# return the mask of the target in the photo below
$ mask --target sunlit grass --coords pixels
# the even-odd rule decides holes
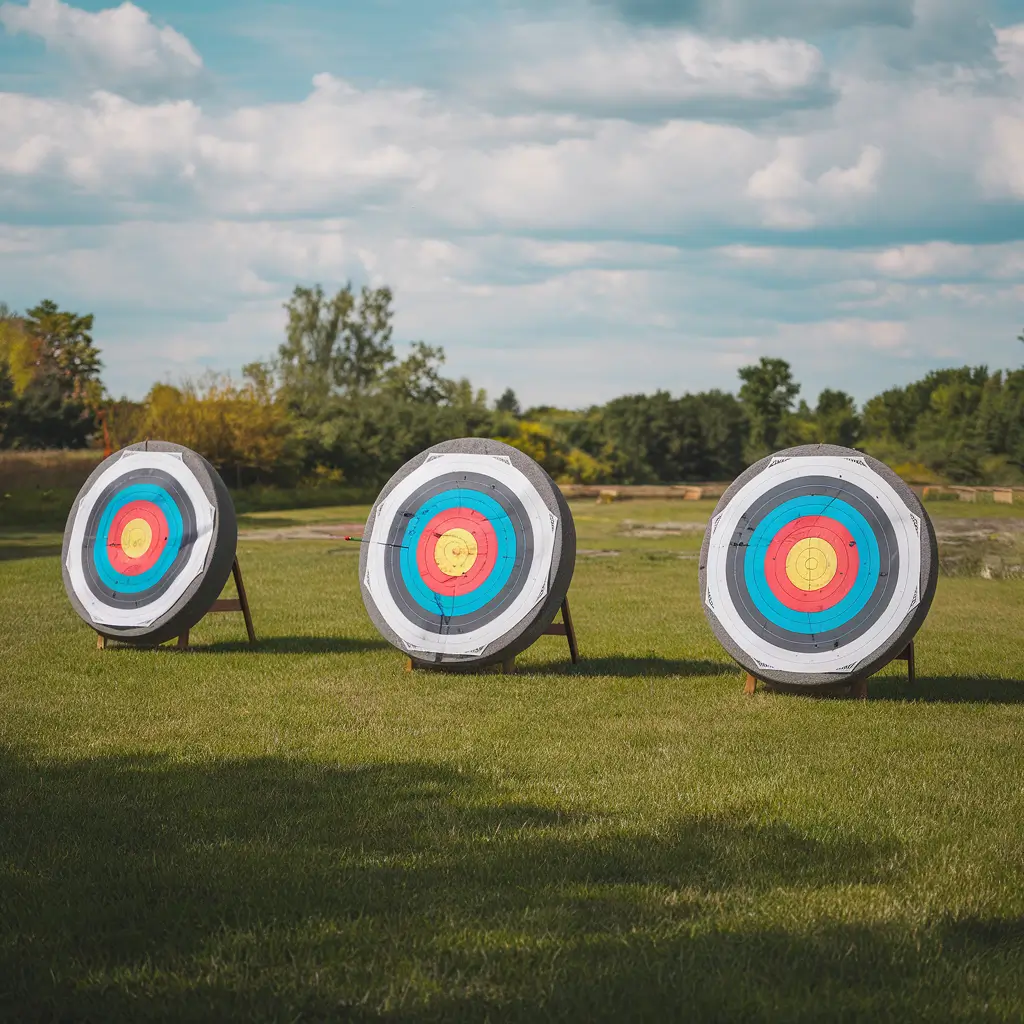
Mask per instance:
[[[262,645],[250,653],[238,615],[213,616],[194,630],[195,652],[99,650],[65,599],[59,575],[59,534],[0,538],[0,1019],[119,1020],[501,1020],[1019,1020],[1024,1012],[1024,685],[1019,647],[1024,581],[944,579],[918,643],[918,682],[912,690],[895,666],[872,682],[868,702],[743,694],[741,676],[716,643],[701,613],[696,584],[699,529],[642,539],[622,530],[622,519],[652,525],[706,519],[713,502],[577,503],[581,550],[571,596],[584,662],[572,670],[562,640],[547,636],[525,655],[515,676],[404,674],[402,657],[375,635],[359,600],[355,543],[243,540],[239,551]],[[245,516],[242,529],[364,520],[365,506]]]

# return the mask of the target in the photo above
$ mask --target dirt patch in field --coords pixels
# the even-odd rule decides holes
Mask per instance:
[[[990,579],[1007,578],[1018,578],[1024,574],[1024,519],[967,519],[933,520],[939,547],[940,570],[946,576],[979,576]]]
[[[278,529],[246,530],[239,532],[239,540],[277,541],[300,540],[339,540],[347,536],[360,537],[365,526],[365,523],[343,523],[341,524],[321,524]]]
[[[669,536],[679,536],[704,532],[706,528],[706,521],[646,523],[630,520],[623,520],[620,524],[620,533],[635,538],[657,539]]]

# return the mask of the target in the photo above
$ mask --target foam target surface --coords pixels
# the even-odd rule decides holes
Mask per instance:
[[[556,485],[531,458],[499,442],[480,439],[459,439],[433,447],[395,473],[371,511],[363,538],[361,578],[364,601],[372,620],[390,641],[419,661],[495,661],[529,645],[551,621],[568,588],[575,560],[575,533],[570,512]]]
[[[865,677],[905,648],[927,615],[936,584],[938,565],[934,532],[924,508],[912,490],[880,462],[850,449],[821,445],[785,450],[751,467],[725,492],[708,525],[701,554],[700,583],[704,610],[723,645],[749,671],[762,678],[787,683],[821,683]]]
[[[224,585],[234,556],[237,533],[231,498],[213,467],[197,454],[181,446],[157,441],[125,448],[106,459],[89,478],[76,499],[64,533],[63,574],[68,595],[79,614],[102,635],[158,643],[161,635],[188,628],[201,618]]]

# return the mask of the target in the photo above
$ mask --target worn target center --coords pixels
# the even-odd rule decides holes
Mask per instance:
[[[786,559],[786,570],[787,576],[793,585],[804,591],[818,590],[828,585],[835,576],[838,565],[838,558],[834,547],[825,539],[818,537],[800,539],[793,546]]]
[[[478,557],[478,546],[476,538],[466,529],[457,527],[447,530],[439,536],[434,549],[434,561],[440,571],[450,577],[462,576],[469,572]]]
[[[152,543],[152,529],[149,523],[143,518],[135,518],[126,523],[121,533],[120,542],[121,549],[128,558],[136,559],[145,556]]]

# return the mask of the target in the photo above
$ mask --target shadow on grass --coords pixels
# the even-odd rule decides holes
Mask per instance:
[[[950,1005],[996,1008],[1024,965],[1017,926],[982,920],[911,932],[907,926],[878,930],[825,922],[804,931],[754,925],[759,900],[768,914],[776,893],[898,882],[899,847],[832,832],[813,838],[784,824],[721,816],[682,818],[656,832],[524,800],[484,776],[423,762],[334,767],[284,759],[180,763],[154,757],[109,757],[63,762],[32,761],[7,752],[0,760],[0,1018],[25,1020],[399,1020],[680,1019],[757,1019],[777,1022],[827,1018],[946,1019]],[[942,946],[953,927],[958,943]]]
[[[734,662],[662,658],[655,656],[640,657],[614,656],[591,658],[581,656],[579,663],[573,666],[567,654],[564,659],[535,663],[523,662],[517,666],[521,673],[544,674],[571,674],[607,677],[680,676],[707,676],[729,674],[736,674],[737,668]]]
[[[190,638],[189,647],[186,651],[179,650],[174,640],[158,646],[134,645],[116,641],[109,642],[107,649],[111,651],[141,649],[182,655],[193,654],[257,653],[272,654],[337,654],[360,653],[391,648],[387,641],[354,637],[278,636],[258,637],[255,647],[246,640],[219,641],[204,643]]]
[[[48,544],[16,543],[6,542],[8,543],[0,543],[0,562],[50,557],[60,556],[62,548],[60,544]]]
[[[998,677],[956,676],[918,676],[912,685],[906,678],[879,676],[868,680],[868,695],[870,700],[901,702],[952,703],[1024,704],[1024,680],[1010,679]]]
[[[355,637],[272,636],[258,638],[255,648],[246,641],[220,641],[208,644],[195,644],[192,649],[198,653],[229,653],[253,651],[258,653],[293,654],[359,653],[378,650],[389,649],[390,645],[382,639],[370,639]]]

